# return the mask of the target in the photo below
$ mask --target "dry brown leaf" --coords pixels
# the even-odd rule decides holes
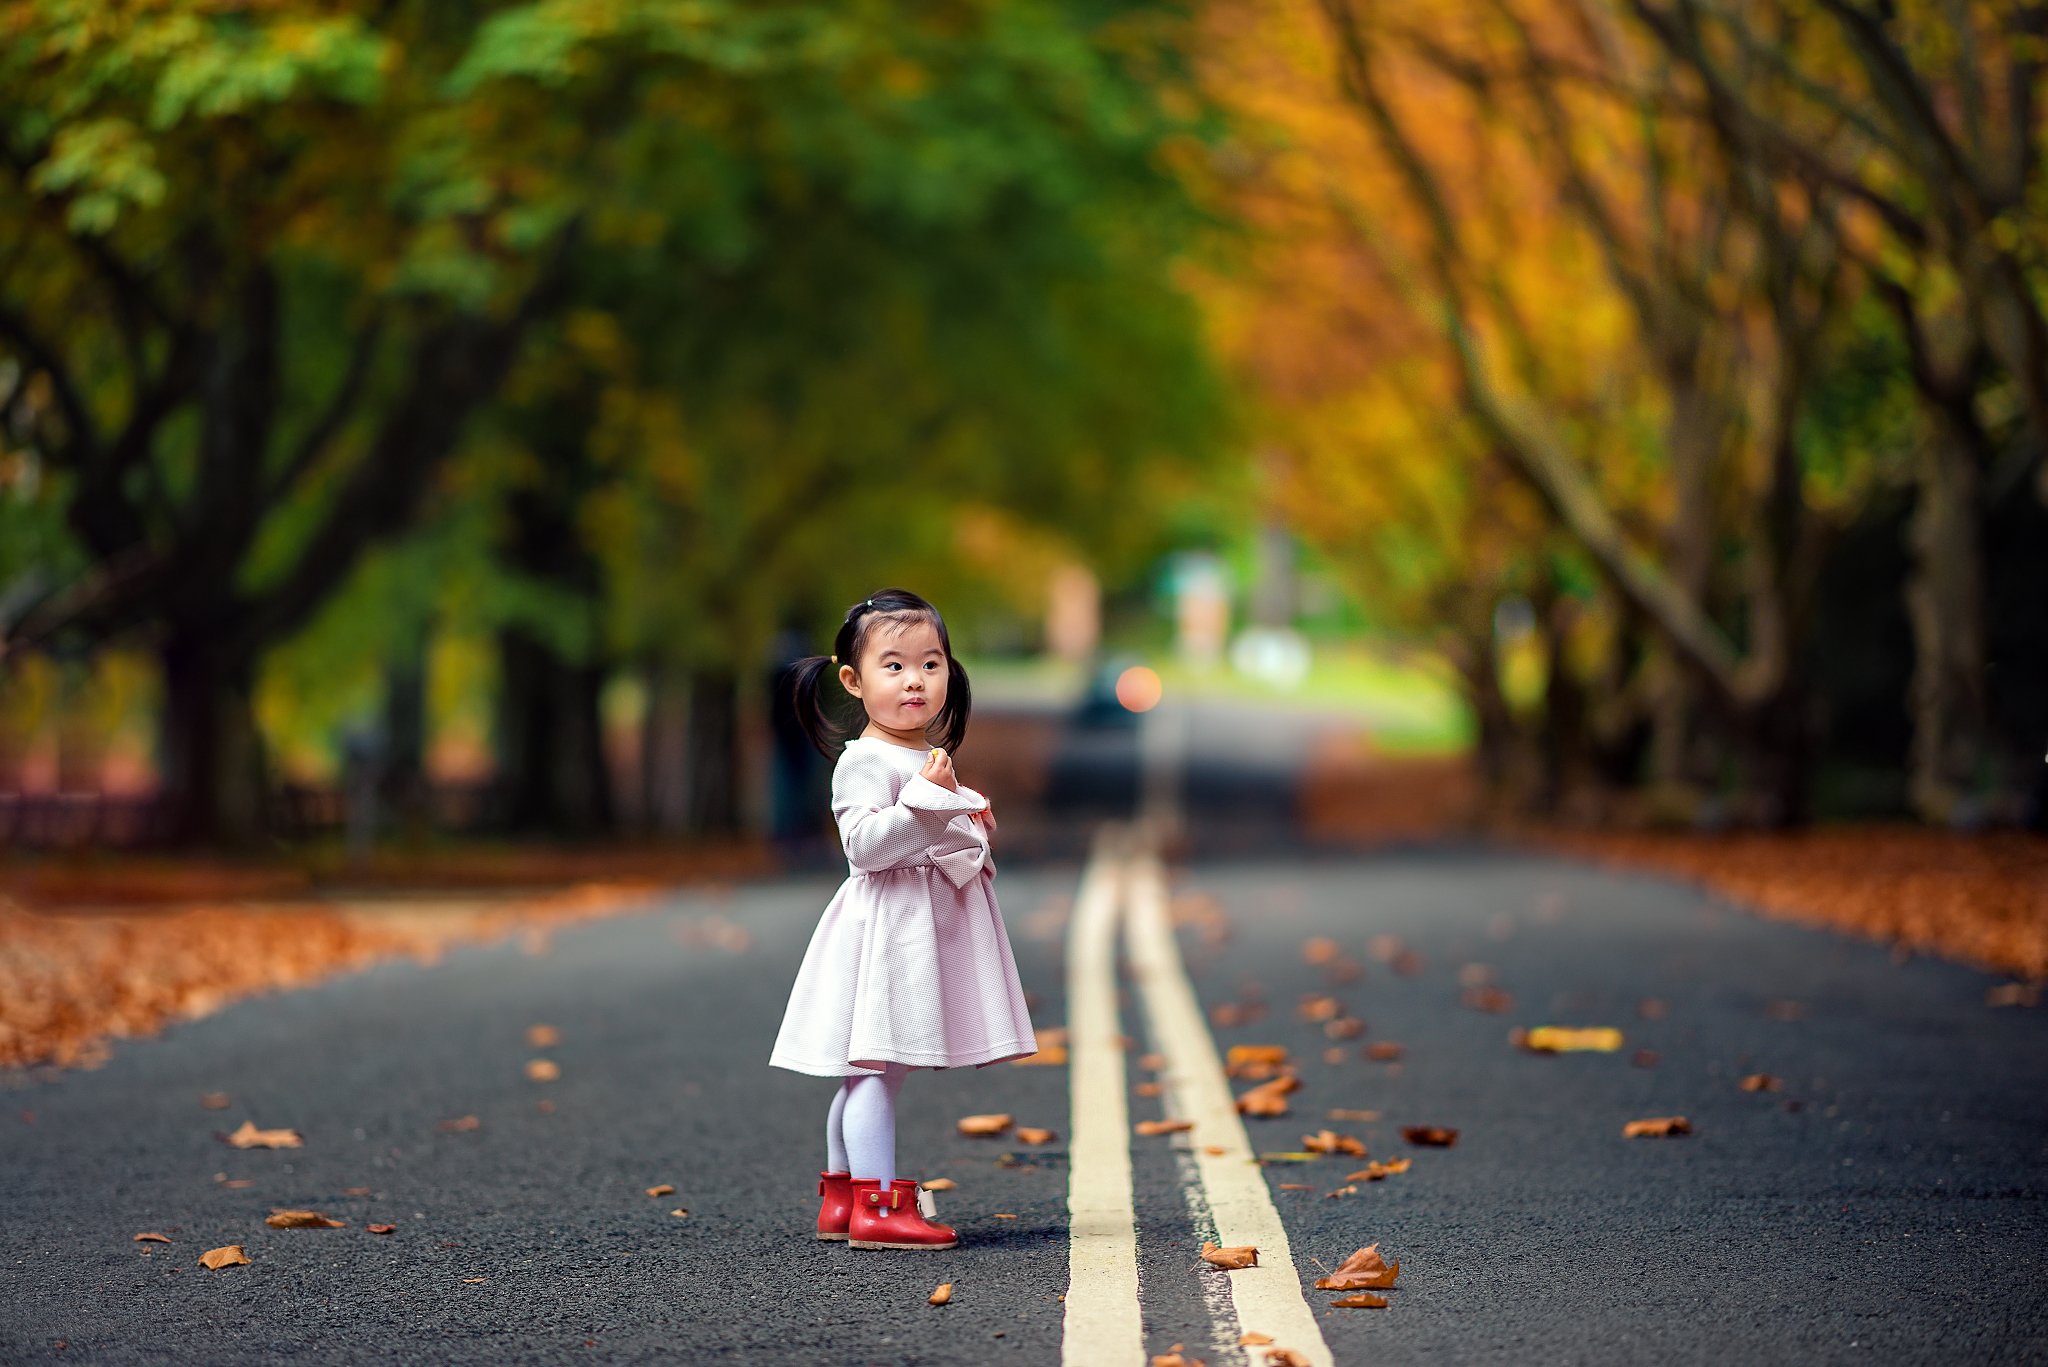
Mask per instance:
[[[1330,1046],[1323,1051],[1322,1058],[1325,1064],[1334,1066],[1343,1063],[1347,1057],[1346,1051],[1341,1046]]]
[[[1278,1183],[1278,1189],[1285,1191],[1309,1191],[1314,1189],[1312,1185],[1308,1184],[1294,1183]]]
[[[1276,1068],[1284,1066],[1288,1060],[1288,1048],[1278,1045],[1241,1044],[1230,1046],[1225,1054],[1226,1074],[1234,1077],[1243,1075],[1244,1070],[1257,1067]]]
[[[1283,1347],[1274,1347],[1267,1351],[1264,1358],[1265,1367],[1311,1367],[1311,1362],[1306,1356],[1294,1350]]]
[[[1054,1142],[1057,1138],[1056,1132],[1050,1129],[1018,1126],[1014,1132],[1014,1138],[1021,1144],[1033,1146],[1045,1145]]]
[[[1346,1291],[1386,1289],[1394,1285],[1400,1270],[1399,1262],[1389,1264],[1378,1251],[1376,1243],[1357,1250],[1331,1272],[1314,1283],[1316,1289]]]
[[[241,1245],[233,1244],[205,1251],[200,1256],[199,1261],[201,1265],[210,1269],[217,1269],[234,1265],[249,1265],[250,1261]]]
[[[1183,1344],[1175,1343],[1166,1353],[1152,1355],[1150,1359],[1150,1367],[1207,1367],[1203,1359],[1186,1357]]]
[[[1286,1096],[1301,1085],[1298,1078],[1288,1073],[1261,1084],[1240,1095],[1236,1100],[1236,1109],[1242,1114],[1258,1117],[1280,1117],[1290,1113]]]
[[[672,1217],[681,1218],[688,1218],[690,1213],[687,1208],[674,1208],[669,1213]]]
[[[1002,1220],[1015,1220],[1020,1217],[1013,1213],[993,1213],[990,1218]]]
[[[1241,1246],[1221,1247],[1214,1243],[1205,1241],[1201,1255],[1202,1260],[1212,1266],[1226,1270],[1234,1270],[1256,1266],[1258,1254],[1255,1246]]]
[[[380,1235],[388,1235],[395,1232],[397,1226],[390,1224],[371,1224],[365,1227],[369,1233]]]
[[[158,1232],[146,1231],[137,1233],[132,1237],[133,1242],[169,1243],[174,1242],[166,1235]]]
[[[1467,988],[1461,995],[1462,1004],[1472,1009],[1494,1014],[1505,1013],[1513,1008],[1513,998],[1511,994],[1497,987],[1487,985]]]
[[[1305,1020],[1313,1022],[1327,1022],[1343,1016],[1344,1008],[1336,998],[1325,995],[1316,994],[1305,997],[1298,1006],[1298,1013]]]
[[[1430,1126],[1403,1127],[1401,1132],[1406,1141],[1417,1146],[1442,1147],[1454,1146],[1460,1132],[1455,1129]]]
[[[1370,1061],[1383,1062],[1391,1062],[1400,1060],[1405,1052],[1405,1046],[1398,1043],[1383,1041],[1364,1046],[1364,1057]]]
[[[560,1034],[557,1028],[548,1024],[535,1024],[528,1027],[526,1034],[526,1040],[530,1047],[538,1049],[551,1048],[559,1044]]]
[[[1641,1119],[1625,1123],[1623,1137],[1666,1137],[1686,1135],[1693,1131],[1688,1118],[1681,1116],[1670,1116]]]
[[[1324,967],[1325,980],[1334,985],[1346,985],[1360,981],[1364,975],[1364,970],[1361,965],[1347,957],[1341,957]]]
[[[1358,1188],[1354,1185],[1344,1185],[1325,1194],[1325,1199],[1338,1198],[1356,1194]]]
[[[1362,1292],[1331,1300],[1330,1305],[1341,1308],[1386,1308],[1389,1303],[1386,1298]]]
[[[1778,1091],[1782,1089],[1782,1079],[1766,1073],[1758,1073],[1745,1076],[1739,1081],[1741,1089],[1748,1092]]]
[[[1325,1129],[1314,1135],[1304,1135],[1302,1142],[1303,1148],[1311,1152],[1330,1154],[1340,1153],[1362,1157],[1367,1153],[1365,1145],[1356,1137]]]
[[[553,1060],[541,1058],[528,1061],[525,1067],[525,1076],[532,1081],[543,1082],[558,1080],[560,1076],[560,1068]]]
[[[1324,1025],[1324,1033],[1330,1040],[1348,1040],[1358,1038],[1366,1032],[1366,1025],[1364,1021],[1355,1017],[1343,1016],[1327,1021]]]
[[[222,1174],[216,1173],[214,1180],[227,1189],[245,1189],[254,1186],[254,1179],[231,1179]]]
[[[1258,1331],[1245,1331],[1240,1338],[1240,1346],[1258,1346],[1272,1344],[1273,1340],[1271,1336]]]
[[[659,1197],[674,1194],[676,1188],[671,1184],[664,1183],[651,1186],[645,1189],[645,1194],[650,1197]]]
[[[203,1108],[214,1110],[227,1109],[231,1104],[231,1097],[225,1092],[208,1092],[201,1095],[200,1102]]]
[[[1370,1122],[1379,1120],[1381,1115],[1380,1111],[1350,1108],[1332,1108],[1326,1112],[1327,1118],[1334,1121]]]
[[[1194,1128],[1191,1120],[1169,1119],[1138,1121],[1134,1127],[1138,1135],[1148,1137],[1171,1133],[1185,1132]]]
[[[1212,1024],[1218,1028],[1232,1028],[1246,1023],[1247,1016],[1244,1008],[1237,1003],[1225,1002],[1212,1007],[1209,1013]]]
[[[1012,1060],[1013,1064],[1021,1066],[1062,1066],[1069,1062],[1068,1031],[1065,1027],[1046,1027],[1035,1030],[1036,1052],[1023,1058]]]
[[[1387,1176],[1407,1172],[1412,1165],[1412,1160],[1407,1158],[1370,1162],[1365,1168],[1347,1175],[1346,1182],[1383,1180]]]
[[[469,1277],[462,1279],[465,1284],[475,1284],[487,1282],[488,1278],[479,1276],[480,1277]]]
[[[947,1191],[956,1189],[958,1183],[948,1178],[937,1178],[926,1181],[921,1184],[923,1189],[929,1191]]]
[[[342,1195],[350,1197],[370,1197],[373,1193],[370,1187],[350,1187],[343,1189]]]
[[[299,1148],[304,1144],[301,1137],[294,1129],[258,1129],[251,1121],[245,1120],[240,1127],[226,1138],[226,1142],[239,1149],[264,1148]]]
[[[939,1284],[928,1297],[928,1304],[935,1306],[946,1304],[950,1301],[954,1283],[948,1282]]]
[[[1014,1122],[1010,1114],[980,1114],[961,1117],[956,1126],[959,1133],[966,1136],[989,1137],[999,1136],[1008,1130]]]
[[[1225,1146],[1217,1145],[1205,1145],[1202,1150],[1206,1155],[1213,1156],[1222,1156],[1226,1154],[1227,1150]]]
[[[1304,961],[1310,965],[1321,965],[1330,963],[1342,956],[1341,946],[1334,940],[1326,937],[1314,937],[1304,943],[1303,952]]]
[[[466,1115],[442,1121],[439,1125],[439,1129],[446,1132],[467,1132],[474,1131],[480,1128],[480,1119],[474,1115]]]
[[[314,1211],[291,1209],[274,1209],[264,1222],[272,1228],[341,1228],[346,1222],[332,1219]]]

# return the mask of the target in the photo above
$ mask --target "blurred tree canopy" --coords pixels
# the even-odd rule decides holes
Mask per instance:
[[[387,653],[402,759],[418,762],[421,655],[451,595],[499,638],[499,747],[511,824],[596,830],[609,824],[597,710],[603,680],[623,666],[680,678],[692,704],[693,824],[729,825],[735,691],[777,627],[805,626],[888,571],[913,579],[960,558],[955,514],[978,507],[1128,556],[1146,543],[1146,478],[1219,450],[1224,410],[1173,267],[1199,224],[1181,176],[1211,130],[1182,68],[1177,14],[1149,4],[616,3],[104,6],[40,0],[0,5],[0,217],[9,227],[0,303],[9,458],[34,475],[11,480],[3,574],[8,648],[146,640],[163,666],[162,769],[179,839],[247,838],[261,828],[266,774],[250,702],[265,656],[303,630]]]

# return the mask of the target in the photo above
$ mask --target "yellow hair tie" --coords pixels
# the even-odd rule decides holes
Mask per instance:
[[[831,663],[837,664],[838,660],[836,654],[834,654],[830,657]]]

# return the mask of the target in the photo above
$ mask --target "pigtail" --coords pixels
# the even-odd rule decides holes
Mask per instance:
[[[946,701],[933,721],[934,743],[951,754],[956,752],[964,740],[971,711],[971,692],[967,671],[951,654],[948,641],[947,656],[949,677]]]
[[[828,758],[835,758],[845,742],[846,728],[830,715],[821,696],[823,679],[831,672],[836,682],[836,667],[828,656],[816,655],[802,658],[792,664],[786,672],[798,725],[816,748]]]

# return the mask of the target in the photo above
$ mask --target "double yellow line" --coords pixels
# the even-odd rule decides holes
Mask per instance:
[[[1159,1075],[1169,1113],[1194,1122],[1193,1130],[1173,1142],[1191,1144],[1194,1172],[1222,1245],[1256,1245],[1260,1265],[1229,1273],[1228,1317],[1212,1325],[1214,1351],[1235,1354],[1241,1332],[1256,1329],[1320,1367],[1333,1367],[1333,1359],[1301,1287],[1286,1234],[1242,1123],[1213,1038],[1185,970],[1168,917],[1164,868],[1146,827],[1114,825],[1099,831],[1077,898],[1067,945],[1068,1038],[1071,1094],[1069,1206],[1070,1280],[1066,1296],[1062,1356],[1063,1367],[1141,1367],[1146,1362],[1131,1171],[1126,1057],[1117,999],[1117,929],[1123,925],[1127,961],[1140,992],[1150,1040],[1166,1062]]]

